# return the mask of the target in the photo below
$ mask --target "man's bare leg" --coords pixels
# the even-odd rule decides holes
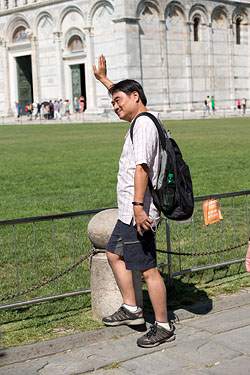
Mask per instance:
[[[155,320],[159,322],[168,322],[167,311],[166,292],[166,288],[162,278],[159,272],[157,267],[155,268],[144,271],[142,271],[142,274],[147,284],[148,291],[151,302],[154,310],[155,316]]]
[[[113,271],[116,280],[122,295],[124,303],[131,306],[136,306],[136,302],[134,289],[133,282],[132,271],[126,269],[125,263],[122,257],[116,254],[114,254],[108,251],[106,251],[106,255]]]

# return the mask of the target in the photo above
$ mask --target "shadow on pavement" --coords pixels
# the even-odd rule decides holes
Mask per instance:
[[[167,303],[169,320],[173,322],[177,322],[179,320],[177,310],[187,311],[189,313],[200,315],[204,315],[212,311],[213,307],[213,301],[209,298],[207,294],[204,290],[197,288],[195,284],[191,282],[184,282],[181,280],[174,280],[173,288],[168,288],[167,293]],[[147,322],[153,324],[154,322],[154,314],[148,294],[146,290],[143,291],[144,309],[144,313]]]

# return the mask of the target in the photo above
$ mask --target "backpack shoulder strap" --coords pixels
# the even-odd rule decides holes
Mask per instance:
[[[166,149],[166,136],[164,133],[164,131],[161,126],[159,122],[156,117],[152,114],[148,112],[143,112],[139,114],[138,114],[132,122],[131,124],[130,131],[130,135],[132,143],[133,143],[133,129],[136,121],[138,117],[142,116],[146,116],[150,118],[154,123],[158,131],[160,141],[163,149]]]

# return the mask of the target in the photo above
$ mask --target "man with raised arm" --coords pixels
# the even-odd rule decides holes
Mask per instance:
[[[147,283],[148,291],[155,315],[155,322],[147,333],[137,340],[137,344],[142,347],[153,347],[167,341],[175,340],[174,326],[168,322],[166,300],[166,288],[158,269],[156,259],[155,232],[160,219],[160,214],[154,205],[148,186],[148,177],[155,189],[160,164],[161,150],[157,128],[151,119],[142,115],[136,120],[133,131],[133,143],[130,136],[130,132],[127,133],[121,157],[120,156],[117,189],[118,213],[118,221],[107,245],[106,254],[123,297],[123,305],[113,315],[103,318],[103,323],[108,326],[129,325],[137,325],[145,323],[142,310],[136,303],[132,277],[132,270],[139,270]],[[119,118],[131,123],[140,113],[148,111],[146,107],[147,100],[142,87],[137,81],[127,79],[114,84],[107,76],[105,56],[101,55],[98,60],[98,67],[93,66],[95,76],[108,90],[112,98],[112,104],[115,112]],[[157,117],[160,123],[159,113],[152,113]]]

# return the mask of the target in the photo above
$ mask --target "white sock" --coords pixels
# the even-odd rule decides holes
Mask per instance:
[[[137,306],[133,306],[125,304],[123,304],[124,307],[131,312],[136,312],[138,308]]]
[[[157,323],[158,325],[163,327],[164,328],[168,330],[171,330],[171,328],[168,322],[161,322],[155,321],[156,325]]]

